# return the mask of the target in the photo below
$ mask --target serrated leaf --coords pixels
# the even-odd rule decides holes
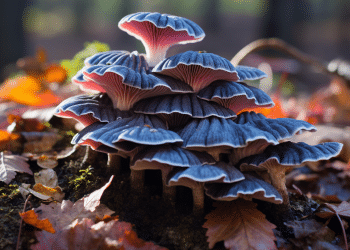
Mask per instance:
[[[33,175],[33,174],[29,167],[29,164],[26,162],[27,158],[21,156],[8,154],[1,152],[0,157],[0,181],[2,181],[8,184],[13,180],[16,175],[16,172],[27,173],[31,175]]]
[[[272,230],[277,227],[275,225],[266,220],[265,215],[256,209],[256,204],[250,201],[240,199],[232,202],[219,202],[215,204],[217,208],[206,216],[207,221],[204,223],[203,227],[208,229],[206,236],[208,236],[209,248],[212,249],[217,242],[224,241],[225,248],[232,250],[254,250],[277,249],[277,248],[274,242],[276,239]]]

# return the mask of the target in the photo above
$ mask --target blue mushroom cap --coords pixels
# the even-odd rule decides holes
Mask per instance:
[[[100,65],[108,66],[109,65],[124,66],[135,71],[140,72],[144,71],[149,72],[149,67],[144,55],[140,54],[136,51],[129,53],[131,52],[123,51],[109,51],[107,52],[101,52],[89,57],[85,60],[85,64],[89,66]]]
[[[192,166],[188,168],[176,168],[168,174],[167,179],[167,184],[171,186],[177,185],[192,186],[194,182],[204,183],[217,182],[229,183],[238,182],[244,180],[244,175],[238,170],[235,167],[221,162],[213,165],[202,165]]]
[[[204,186],[206,194],[213,199],[217,200],[230,201],[240,198],[251,200],[252,198],[270,202],[278,204],[282,203],[282,198],[278,191],[270,184],[266,182],[252,173],[244,173],[245,179],[239,182],[231,183],[208,183]]]
[[[143,166],[139,167],[139,165],[152,165],[165,164],[174,167],[189,167],[206,164],[212,164],[216,161],[209,155],[205,153],[195,152],[190,151],[179,147],[174,145],[163,145],[159,146],[149,147],[145,148],[134,156],[130,164],[132,169],[142,169]],[[147,163],[145,164],[138,164],[140,163]],[[152,167],[148,167],[149,169]]]
[[[259,69],[253,67],[245,66],[240,66],[240,65],[235,67],[238,75],[239,77],[239,81],[250,80],[255,80],[267,77],[267,74],[262,71]]]
[[[198,96],[199,98],[210,101],[214,101],[232,110],[237,113],[242,110],[247,108],[266,107],[270,107],[274,106],[272,99],[263,91],[258,88],[253,87],[248,85],[244,83],[239,83],[231,81],[215,81],[207,87],[198,92]]]
[[[133,21],[140,22],[148,22],[152,23],[155,27],[160,28],[164,28],[169,27],[176,31],[186,31],[189,36],[193,36],[195,38],[199,38],[203,39],[205,35],[204,31],[197,24],[190,20],[185,18],[172,15],[156,13],[144,12],[137,12],[139,13],[134,13],[126,16],[119,21],[118,25],[121,29],[125,30],[122,24]]]
[[[243,159],[238,163],[241,167],[242,170],[256,169],[256,167],[260,168],[264,163],[268,163],[273,160],[278,164],[284,166],[296,166],[308,162],[315,162],[321,160],[327,160],[339,154],[342,148],[342,144],[335,142],[329,142],[316,145],[309,145],[303,142],[296,143],[290,142],[285,142],[277,145],[271,145],[266,148],[263,153],[258,154],[247,157]]]
[[[183,146],[187,148],[196,147],[205,147],[224,146],[228,146],[233,148],[246,146],[249,142],[254,141],[259,139],[263,139],[269,142],[274,144],[278,144],[278,140],[274,136],[267,132],[258,129],[252,126],[246,125],[239,125],[235,123],[232,120],[213,117],[210,118],[194,120],[185,126],[179,133],[179,134],[184,141]]]
[[[192,92],[192,89],[187,85],[179,81],[165,77],[158,77],[153,74],[147,74],[144,69],[141,73],[124,66],[115,66],[95,65],[97,66],[92,66],[84,70],[84,75],[102,87],[111,99],[114,107],[123,110],[128,110],[138,101],[145,98],[153,96],[176,93],[187,93]]]
[[[73,138],[72,143],[82,143],[87,140],[99,143],[114,148],[127,151],[131,151],[136,147],[144,145],[159,145],[173,143],[181,144],[182,140],[176,133],[166,129],[166,125],[157,117],[139,114],[131,117],[114,121],[107,124],[97,122],[85,128],[81,131]]]
[[[122,111],[113,108],[112,102],[106,94],[100,94],[98,95],[79,95],[71,97],[67,99],[62,102],[56,107],[55,114],[65,113],[69,111],[78,116],[78,121],[80,116],[89,115],[94,118],[101,122],[110,122],[115,120],[119,117],[124,118],[131,116],[130,112]]]
[[[153,97],[146,99],[142,100],[135,104],[133,109],[135,113],[139,113],[157,115],[163,118],[169,125],[169,127],[180,127],[186,124],[190,118],[205,118],[213,116],[223,118],[234,118],[237,116],[233,111],[213,102],[208,102],[204,100],[198,99],[195,94],[183,94],[181,95],[172,95]]]
[[[317,130],[315,126],[312,125],[307,122],[301,120],[297,120],[289,118],[285,118],[269,119],[261,114],[257,114],[252,111],[250,112],[244,112],[238,115],[237,119],[234,120],[235,123],[240,124],[248,124],[260,129],[261,130],[268,132],[274,135],[274,137],[280,141],[291,137],[296,134],[300,134],[301,132],[306,131],[314,132]]]
[[[202,53],[195,51],[189,51],[177,54],[163,60],[154,67],[152,71],[161,74],[167,75],[185,82],[191,86],[196,93],[207,86],[212,82],[218,80],[225,80],[234,81],[239,80],[236,69],[227,59],[211,53]]]

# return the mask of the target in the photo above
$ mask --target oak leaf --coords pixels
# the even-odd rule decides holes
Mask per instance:
[[[34,173],[30,170],[28,162],[27,164],[26,160],[28,159],[22,156],[14,155],[2,152],[0,154],[0,181],[2,181],[8,184],[11,182],[16,175],[16,172],[27,173],[31,175]]]
[[[249,249],[261,250],[270,249],[277,249],[277,248],[274,242],[276,239],[272,230],[277,227],[265,219],[265,215],[256,209],[256,204],[250,201],[240,199],[232,202],[219,202],[214,204],[217,208],[206,216],[207,221],[204,223],[203,227],[208,229],[206,236],[208,236],[209,248],[212,249],[217,242],[224,241],[225,248],[233,250],[236,249],[242,250]]]

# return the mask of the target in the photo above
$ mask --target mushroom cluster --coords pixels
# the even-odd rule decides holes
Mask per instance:
[[[146,54],[119,50],[99,53],[86,59],[85,65],[72,80],[84,89],[98,93],[75,96],[65,100],[57,107],[56,116],[74,118],[86,127],[73,138],[73,143],[87,145],[98,151],[107,152],[111,159],[117,155],[123,157],[130,157],[131,186],[138,189],[143,187],[145,170],[152,169],[161,170],[163,181],[163,198],[174,201],[176,186],[180,185],[192,188],[194,212],[199,213],[203,212],[205,194],[215,200],[258,199],[279,204],[288,204],[288,195],[285,184],[285,171],[308,162],[330,159],[341,151],[342,144],[331,142],[313,146],[302,143],[293,143],[286,140],[296,134],[306,131],[316,131],[315,127],[307,122],[288,118],[269,119],[262,115],[254,112],[240,111],[260,107],[272,107],[274,104],[270,97],[260,89],[248,85],[242,81],[264,78],[266,74],[258,69],[245,66],[234,66],[226,59],[214,54],[200,51],[189,51],[166,58],[167,49],[176,44],[194,43],[202,40],[205,35],[202,29],[195,23],[185,18],[165,14],[140,12],[126,16],[117,24],[120,28],[141,41],[145,47]]]

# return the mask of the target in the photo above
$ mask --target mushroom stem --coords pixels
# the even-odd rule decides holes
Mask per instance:
[[[132,189],[137,192],[141,192],[143,189],[144,185],[145,171],[143,170],[135,170],[131,169],[130,179],[130,183],[131,189]]]
[[[192,187],[193,205],[193,214],[196,216],[202,216],[204,213],[204,184],[202,183],[198,183],[198,184]]]
[[[107,164],[108,172],[115,175],[120,173],[121,171],[121,156],[118,155],[113,153],[108,153],[108,157]]]
[[[153,67],[166,58],[166,53],[169,47],[169,46],[160,47],[160,46],[153,48],[149,45],[145,43],[143,43],[145,47],[147,58],[147,60],[149,67]]]
[[[88,146],[86,146],[86,149],[84,157],[82,161],[82,165],[93,165],[97,157],[98,154],[99,153]]]
[[[277,190],[281,195],[283,199],[283,205],[289,206],[289,199],[287,190],[286,185],[286,176],[285,174],[288,169],[292,167],[284,167],[279,165],[275,166],[277,165],[273,166],[269,166],[267,169],[268,172],[270,176],[271,182],[271,183]]]
[[[164,200],[169,201],[171,205],[175,205],[176,195],[176,187],[174,186],[168,186],[166,185],[168,173],[170,172],[172,168],[170,167],[168,167],[161,170],[162,174],[163,193],[162,196]]]

